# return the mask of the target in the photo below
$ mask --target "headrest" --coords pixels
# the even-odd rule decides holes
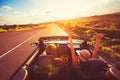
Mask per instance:
[[[50,64],[53,64],[53,56],[51,55],[41,55],[40,57],[39,55],[38,61],[38,65],[41,66],[46,66]]]

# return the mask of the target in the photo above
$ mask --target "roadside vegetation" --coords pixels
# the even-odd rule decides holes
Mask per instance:
[[[40,24],[31,24],[17,25],[18,24],[11,25],[7,25],[5,24],[0,26],[0,32],[4,32],[13,31],[18,31],[29,30],[38,29],[46,27],[49,23],[44,23]]]

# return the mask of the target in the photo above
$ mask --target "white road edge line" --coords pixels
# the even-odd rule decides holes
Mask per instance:
[[[23,44],[37,35],[42,31],[39,31],[39,32],[25,40],[13,48],[6,52],[2,55],[1,54],[0,59],[4,57],[5,55],[9,54],[9,53],[17,48]]]

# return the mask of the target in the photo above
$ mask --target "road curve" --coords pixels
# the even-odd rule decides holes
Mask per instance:
[[[22,64],[34,50],[37,47],[34,47],[30,46],[31,43],[37,41],[40,35],[39,36],[40,30],[41,29],[35,29],[37,30],[26,31],[12,32],[0,33],[0,79],[3,80],[9,80],[9,79],[12,75]]]

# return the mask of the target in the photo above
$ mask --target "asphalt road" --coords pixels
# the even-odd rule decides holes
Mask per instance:
[[[41,34],[39,34],[41,30],[40,29],[36,29],[36,30],[27,31],[23,31],[13,32],[0,33],[0,80],[9,80],[9,79],[11,76],[22,64],[34,50],[37,47],[33,47],[30,45],[32,42],[36,42],[38,39],[40,35]]]

